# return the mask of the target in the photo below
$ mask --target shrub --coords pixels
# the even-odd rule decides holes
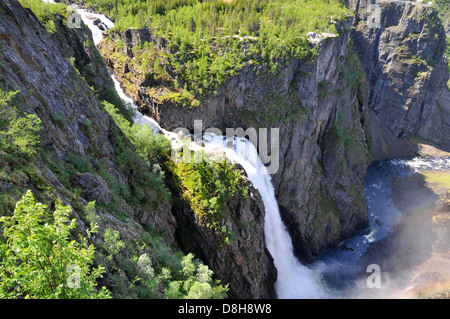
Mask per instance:
[[[4,227],[3,235],[6,242],[0,242],[0,291],[0,298],[107,298],[111,296],[105,287],[96,291],[96,280],[102,276],[103,270],[101,266],[91,269],[95,250],[93,246],[88,244],[87,240],[83,237],[78,240],[70,240],[70,232],[76,230],[77,224],[74,219],[70,220],[69,215],[71,211],[70,205],[65,207],[57,203],[53,216],[49,214],[46,205],[36,203],[32,194],[29,190],[16,205],[13,217],[1,217],[0,221]]]
[[[34,114],[21,113],[13,103],[13,99],[18,92],[5,92],[0,87],[0,148],[10,153],[18,152],[27,156],[30,156],[35,153],[34,147],[40,142],[40,133],[42,121]]]

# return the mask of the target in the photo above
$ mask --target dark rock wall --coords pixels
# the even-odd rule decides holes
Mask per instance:
[[[369,107],[371,111],[372,134],[376,137],[372,146],[372,150],[378,158],[396,157],[414,154],[417,148],[405,142],[404,137],[417,136],[448,149],[449,127],[444,123],[449,111],[447,83],[449,77],[446,58],[443,54],[445,49],[445,31],[432,4],[406,1],[377,1],[355,0],[350,2],[350,8],[355,12],[354,31],[352,35],[356,49],[366,72],[369,85]]]

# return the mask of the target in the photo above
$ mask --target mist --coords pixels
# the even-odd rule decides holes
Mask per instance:
[[[449,189],[430,188],[430,184],[420,172],[447,172],[440,174],[441,178],[446,178],[450,166],[450,158],[432,159],[415,158],[378,162],[370,167],[365,182],[365,188],[369,211],[370,226],[364,235],[354,237],[340,243],[339,247],[328,250],[318,257],[314,265],[328,291],[327,298],[350,298],[354,299],[389,298],[413,298],[436,297],[437,291],[442,296],[450,285],[450,218],[447,217],[448,211],[437,204],[442,193],[446,193]]]

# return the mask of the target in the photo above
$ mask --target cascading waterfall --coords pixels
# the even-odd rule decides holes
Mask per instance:
[[[291,239],[282,221],[270,176],[266,171],[264,164],[260,161],[256,148],[247,139],[228,138],[207,133],[202,141],[204,146],[199,146],[200,143],[193,143],[192,149],[203,148],[207,153],[218,148],[224,152],[229,160],[239,163],[245,170],[250,180],[261,195],[266,210],[265,219],[265,240],[268,249],[274,259],[275,266],[278,271],[278,277],[275,286],[278,298],[319,298],[325,296],[318,279],[318,272],[300,263],[294,255]],[[116,90],[119,95],[125,102],[130,103],[135,111],[135,123],[143,125],[149,125],[154,131],[163,133],[172,143],[174,147],[180,147],[180,141],[175,133],[169,132],[161,128],[155,120],[150,117],[143,115],[139,112],[131,99],[125,94],[116,78],[112,75]],[[89,19],[89,15],[101,20],[109,29],[115,24],[103,15],[90,13],[82,9],[78,9],[77,13],[81,15],[82,19],[92,32],[95,45],[102,40],[102,31]],[[233,147],[228,147],[232,141]]]
[[[239,163],[245,170],[250,180],[261,195],[266,210],[264,228],[266,245],[274,260],[275,266],[278,271],[278,276],[275,286],[278,298],[321,298],[340,297],[344,296],[342,291],[332,292],[333,288],[321,281],[326,272],[340,267],[339,271],[331,274],[338,277],[350,272],[356,272],[353,268],[354,262],[364,254],[370,244],[384,238],[397,222],[401,213],[392,205],[392,201],[389,197],[389,183],[395,176],[402,176],[426,169],[450,170],[450,159],[401,159],[381,162],[369,168],[365,184],[366,196],[369,208],[370,233],[362,236],[355,236],[341,243],[345,250],[339,248],[320,258],[313,266],[309,267],[300,263],[293,253],[292,241],[282,221],[270,176],[261,162],[256,149],[248,140],[214,135],[210,133],[204,135],[202,140],[190,144],[191,150],[202,150],[207,154],[219,150],[224,153],[229,160]],[[174,148],[178,148],[183,145],[177,134],[163,130],[154,119],[139,112],[131,99],[125,94],[116,78],[112,75],[116,90],[119,95],[125,102],[130,103],[135,111],[134,123],[145,125],[149,125],[155,133],[162,133],[170,140]],[[91,31],[96,45],[102,40],[102,31],[93,23],[92,18],[98,19],[110,29],[115,24],[102,14],[91,13],[79,8],[77,12]],[[46,2],[53,2],[53,0],[42,0]]]
[[[266,245],[274,260],[275,266],[278,271],[278,277],[275,286],[278,298],[317,298],[326,297],[320,286],[317,272],[300,263],[294,255],[292,243],[291,239],[282,221],[270,176],[267,172],[266,168],[259,158],[257,151],[254,145],[246,139],[240,138],[228,138],[221,136],[217,136],[210,134],[207,139],[203,140],[206,145],[212,145],[225,150],[227,158],[242,165],[254,187],[258,190],[263,200],[266,212],[265,217],[265,237]],[[232,144],[233,148],[225,146]]]

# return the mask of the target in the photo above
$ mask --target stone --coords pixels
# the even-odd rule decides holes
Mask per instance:
[[[111,198],[110,197],[110,190],[108,186],[104,180],[99,176],[95,176],[90,173],[77,173],[74,179],[74,185],[80,187],[82,191],[80,195],[89,201],[95,201],[98,203],[102,203],[106,204],[110,202]]]

